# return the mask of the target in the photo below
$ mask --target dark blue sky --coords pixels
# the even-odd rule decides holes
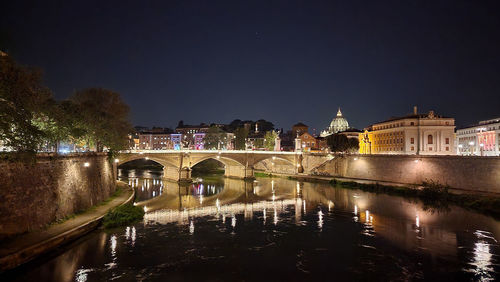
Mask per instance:
[[[319,130],[327,126],[340,105],[352,127],[363,128],[371,123],[411,112],[414,104],[422,111],[434,110],[440,114],[455,117],[459,126],[500,116],[500,22],[498,1],[240,1],[72,1],[11,1],[3,4],[0,13],[0,47],[22,63],[44,68],[46,82],[58,99],[67,98],[76,88],[103,87],[118,91],[132,108],[132,122],[137,125],[175,126],[181,118],[187,123],[212,122],[229,122],[234,119],[267,119],[286,129],[299,120]]]

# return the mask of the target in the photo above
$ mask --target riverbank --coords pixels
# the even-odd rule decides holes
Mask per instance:
[[[402,183],[378,181],[359,179],[320,176],[300,174],[296,175],[275,173],[260,172],[256,172],[255,177],[284,177],[290,179],[309,182],[327,182],[334,187],[350,189],[357,189],[369,192],[377,193],[381,193],[408,198],[417,199],[421,201],[426,209],[439,210],[447,210],[449,205],[454,205],[490,216],[500,221],[500,195],[492,193],[488,193],[454,189],[432,182],[419,185],[410,185]]]
[[[30,261],[43,254],[47,253],[60,246],[68,243],[84,235],[97,228],[108,211],[118,206],[132,202],[134,198],[134,191],[125,182],[117,182],[117,190],[123,191],[119,195],[115,195],[99,204],[90,208],[86,211],[77,215],[73,215],[68,219],[60,223],[51,224],[45,229],[41,231],[27,233],[16,237],[12,239],[0,242],[0,271],[5,271],[17,267]]]

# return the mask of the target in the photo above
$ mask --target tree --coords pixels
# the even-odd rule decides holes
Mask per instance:
[[[348,152],[353,153],[359,150],[359,141],[353,138],[348,138],[344,135],[340,134],[332,134],[327,137],[327,143],[329,146],[332,152]]]
[[[205,149],[218,149],[222,148],[225,143],[224,137],[226,136],[225,132],[221,129],[215,126],[211,126],[208,130],[204,138],[204,145]]]
[[[271,131],[267,131],[265,135],[264,146],[267,150],[272,151],[274,150],[275,145],[275,141],[278,136],[278,134],[276,131],[272,130]]]
[[[258,124],[258,130],[261,132],[265,132],[269,131],[274,130],[274,124],[271,122],[267,121],[263,119],[259,119],[255,124]]]
[[[42,84],[42,76],[40,71],[33,68],[26,67],[19,65],[9,56],[0,54],[0,139],[4,142],[5,146],[10,147],[15,151],[26,152],[35,152],[46,137],[44,130],[37,119],[46,116],[47,105],[49,105],[52,98],[52,94],[49,89]]]
[[[239,127],[234,131],[235,137],[235,149],[238,150],[245,150],[246,148],[246,139],[249,133],[247,129],[243,127]]]
[[[89,88],[75,93],[71,98],[80,113],[81,124],[85,132],[86,142],[88,146],[93,145],[98,152],[102,151],[104,146],[108,147],[111,150],[119,150],[126,146],[128,133],[132,131],[132,127],[128,119],[129,108],[122,100],[119,94],[110,90],[99,88]]]

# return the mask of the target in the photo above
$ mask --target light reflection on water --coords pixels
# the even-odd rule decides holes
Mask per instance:
[[[410,280],[417,279],[440,280],[498,280],[500,250],[497,240],[500,235],[500,223],[491,218],[454,207],[444,213],[424,210],[421,205],[398,197],[365,193],[360,191],[335,188],[319,183],[305,183],[284,179],[259,179],[255,182],[246,182],[232,179],[206,180],[186,186],[162,180],[161,173],[130,171],[121,177],[137,190],[137,204],[147,211],[142,222],[122,228],[95,232],[58,256],[30,269],[17,277],[18,281],[47,276],[50,281],[86,281],[119,279],[126,280],[159,280],[180,277],[184,280],[309,280],[330,277],[340,280],[366,280],[376,278],[382,280]]]

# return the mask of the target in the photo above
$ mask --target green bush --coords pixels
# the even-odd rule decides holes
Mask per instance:
[[[103,219],[103,226],[106,228],[111,228],[115,227],[124,226],[133,223],[142,219],[144,215],[144,212],[143,208],[135,206],[131,204],[127,204],[118,207],[108,212]]]
[[[254,175],[256,177],[272,177],[274,176],[270,173],[259,172],[255,172]]]

